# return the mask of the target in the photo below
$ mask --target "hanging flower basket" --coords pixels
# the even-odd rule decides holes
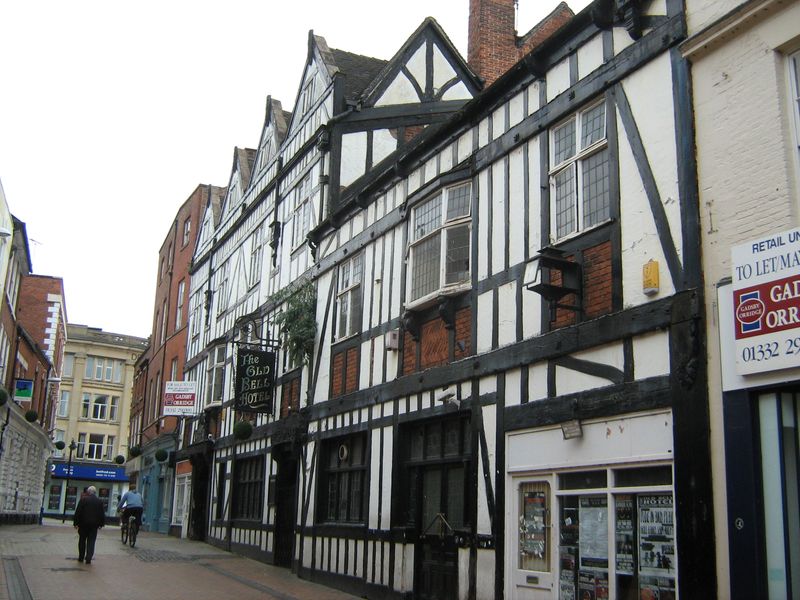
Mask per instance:
[[[2,387],[0,387],[0,406],[2,406],[6,404],[9,399],[9,395],[6,389]]]
[[[251,437],[253,430],[253,425],[248,421],[239,421],[234,425],[233,432],[234,437],[238,440],[245,440]]]
[[[141,450],[139,446],[133,446],[128,449],[128,454],[130,458],[135,458],[141,455]]]
[[[155,451],[154,455],[155,459],[159,462],[163,462],[167,460],[168,456],[168,454],[167,450],[161,448]]]
[[[59,451],[64,450],[64,449],[66,446],[65,442],[63,440],[59,440],[55,442],[55,448],[59,450]]]
[[[122,455],[118,455],[114,458],[114,462],[119,465],[122,465],[125,461],[125,457]]]
[[[25,414],[25,418],[28,422],[32,423],[36,421],[38,419],[38,415],[37,411],[33,410],[28,410]]]

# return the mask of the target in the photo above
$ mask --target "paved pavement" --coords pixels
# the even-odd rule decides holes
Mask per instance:
[[[65,525],[58,520],[45,519],[44,525],[0,525],[0,554],[2,561],[0,572],[0,600],[183,600],[218,600],[223,597],[244,600],[278,599],[352,600],[356,597],[332,589],[302,580],[288,570],[268,565],[230,553],[202,542],[183,540],[157,533],[141,532],[134,549],[121,545],[118,527],[110,526],[100,530],[91,566],[77,562],[77,534],[68,521]]]

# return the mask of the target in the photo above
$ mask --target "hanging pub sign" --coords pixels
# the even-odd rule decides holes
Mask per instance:
[[[234,408],[237,410],[255,412],[272,412],[273,403],[275,360],[275,353],[270,351],[247,349],[240,347],[238,351],[236,368]]]

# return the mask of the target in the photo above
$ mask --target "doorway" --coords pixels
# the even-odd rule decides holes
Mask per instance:
[[[294,546],[296,515],[298,468],[298,460],[287,451],[276,456],[277,468],[275,483],[275,508],[274,565],[291,568],[294,554]]]

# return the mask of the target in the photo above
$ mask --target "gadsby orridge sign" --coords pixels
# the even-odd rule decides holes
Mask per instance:
[[[737,373],[744,375],[800,366],[800,229],[794,229],[740,245],[732,248],[733,301]]]

